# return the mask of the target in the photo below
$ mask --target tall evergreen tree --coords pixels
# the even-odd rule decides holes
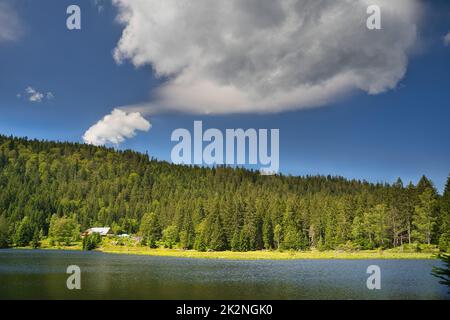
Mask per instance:
[[[263,226],[263,236],[264,248],[266,249],[270,249],[274,248],[274,236],[273,225],[271,219],[267,214],[264,219]]]
[[[2,215],[0,215],[0,248],[5,248],[9,247],[10,243],[9,236],[9,225],[7,219]]]
[[[440,224],[439,232],[440,236],[439,237],[438,244],[441,251],[450,251],[450,176],[449,174],[443,195],[440,202],[440,217],[439,226]]]
[[[222,251],[228,249],[228,245],[227,240],[223,226],[219,214],[215,216],[211,228],[211,233],[209,245],[209,249],[216,251]]]
[[[15,236],[15,242],[16,246],[22,247],[24,246],[28,246],[33,238],[34,230],[32,223],[29,217],[25,216],[18,225]]]
[[[435,212],[437,203],[436,197],[434,191],[430,188],[426,188],[419,196],[419,202],[415,209],[415,213],[413,219],[413,224],[416,228],[413,233],[416,240],[423,243],[431,244],[432,235],[436,222]]]
[[[151,212],[152,213],[146,213],[142,218],[140,226],[140,233],[143,237],[146,244],[152,248],[156,248],[157,242],[161,239],[162,235],[161,225],[160,225],[158,217],[155,213]]]

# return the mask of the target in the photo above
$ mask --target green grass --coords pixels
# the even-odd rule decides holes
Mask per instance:
[[[383,251],[375,250],[367,250],[351,252],[337,251],[319,251],[315,250],[307,251],[261,251],[239,252],[228,251],[218,252],[201,252],[193,250],[170,249],[162,248],[153,249],[139,246],[134,247],[126,246],[113,246],[107,245],[101,247],[98,251],[117,254],[128,254],[173,257],[193,258],[214,259],[247,260],[278,260],[311,259],[435,259],[436,253],[410,252],[398,252],[387,250]]]
[[[41,246],[37,249],[54,250],[72,250],[77,251],[82,250],[82,242],[80,241],[75,242],[70,245],[51,245],[48,239],[43,239],[45,240],[41,240]],[[34,249],[30,246],[25,246],[27,247],[15,247],[15,249]]]
[[[435,259],[438,253],[437,249],[429,250],[421,252],[415,252],[411,250],[407,250],[403,251],[399,248],[386,250],[371,250],[349,251],[336,250],[322,251],[315,250],[303,251],[260,251],[238,252],[229,251],[217,252],[203,252],[192,250],[172,249],[162,248],[152,249],[148,247],[137,245],[131,242],[120,245],[110,239],[104,239],[101,247],[95,251],[114,254],[126,254],[156,256],[191,258],[214,259],[245,260],[280,260],[323,259]],[[42,240],[40,249],[53,250],[82,250],[82,246],[81,242],[74,243],[70,246],[51,246],[47,240]],[[17,248],[20,249],[31,249],[31,247]]]

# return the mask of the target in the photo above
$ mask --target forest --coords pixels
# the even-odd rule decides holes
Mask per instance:
[[[313,248],[320,250],[393,248],[408,244],[436,245],[443,251],[450,250],[450,175],[443,194],[439,194],[431,181],[424,175],[417,184],[405,184],[399,179],[393,184],[351,180],[336,176],[311,176],[299,177],[280,175],[269,176],[241,168],[184,166],[156,160],[148,155],[128,150],[124,151],[75,143],[31,140],[0,135],[0,247],[38,246],[41,239],[48,238],[55,242],[69,242],[79,240],[80,232],[91,227],[111,227],[114,234],[126,233],[140,236],[142,245],[153,247],[163,246],[203,251],[297,250],[307,250]]]

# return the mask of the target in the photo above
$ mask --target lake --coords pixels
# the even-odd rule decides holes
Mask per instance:
[[[0,299],[438,299],[450,299],[447,288],[439,283],[430,273],[433,266],[442,264],[437,260],[304,260],[248,261],[176,258],[129,255],[118,255],[92,252],[30,250],[0,250]],[[378,265],[381,269],[381,290],[368,290],[366,286],[368,276],[366,272],[368,265]],[[68,265],[78,265],[81,270],[81,290],[67,290],[66,281],[69,276],[66,272]]]

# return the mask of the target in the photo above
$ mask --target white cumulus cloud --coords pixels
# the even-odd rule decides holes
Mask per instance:
[[[41,102],[45,97],[45,95],[43,93],[39,92],[35,89],[31,87],[27,87],[25,90],[25,91],[28,96],[28,100],[31,102]]]
[[[83,139],[85,143],[99,146],[100,145],[104,145],[109,143],[117,145],[125,140],[125,139],[134,137],[136,135],[136,131],[149,131],[152,125],[138,112],[128,112],[118,109],[114,109],[111,113],[99,121],[85,132]]]
[[[28,100],[29,101],[33,103],[39,103],[46,99],[50,100],[54,99],[54,94],[51,92],[44,93],[40,92],[36,89],[31,86],[28,86],[25,90],[25,95]],[[17,94],[18,99],[19,98],[23,97],[21,93]]]
[[[133,107],[141,112],[176,111],[216,114],[248,112],[277,112],[323,105],[354,90],[362,90],[370,94],[378,94],[394,88],[407,72],[408,55],[416,42],[421,2],[417,0],[342,0],[338,1],[320,0],[195,0],[112,0],[119,11],[118,21],[124,25],[124,31],[114,51],[114,58],[119,64],[129,60],[136,66],[151,65],[158,75],[168,80],[152,94],[157,98],[151,103]],[[370,30],[366,27],[367,7],[374,4],[381,6],[382,30]]]

